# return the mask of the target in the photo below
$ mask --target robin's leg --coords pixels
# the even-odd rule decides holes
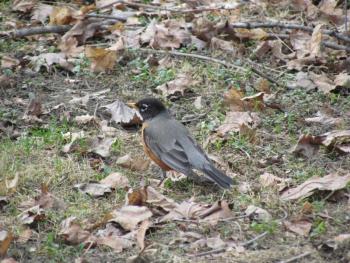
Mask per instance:
[[[162,173],[162,177],[160,183],[159,182],[158,187],[162,184],[167,177],[166,172],[165,170],[161,169]]]

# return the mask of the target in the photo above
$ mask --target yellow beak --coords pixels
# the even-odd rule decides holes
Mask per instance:
[[[128,106],[135,109],[138,109],[137,104],[133,102],[128,102],[130,103],[126,103],[127,105]]]

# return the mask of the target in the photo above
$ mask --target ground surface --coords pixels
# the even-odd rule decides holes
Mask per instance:
[[[266,171],[282,178],[290,178],[292,184],[297,185],[314,176],[323,176],[335,172],[343,174],[350,170],[350,160],[348,156],[326,151],[323,147],[318,154],[309,159],[294,156],[291,152],[300,135],[307,133],[317,135],[331,130],[327,125],[305,123],[304,118],[312,116],[324,105],[332,107],[336,116],[347,116],[342,127],[349,127],[350,97],[334,94],[324,95],[319,92],[271,86],[271,93],[279,92],[276,101],[283,110],[267,109],[259,113],[262,122],[257,129],[256,140],[252,142],[232,132],[227,139],[208,143],[207,138],[224,121],[226,108],[223,104],[223,95],[231,86],[244,88],[247,96],[255,93],[256,78],[238,73],[216,64],[183,58],[172,58],[173,65],[166,69],[151,68],[145,61],[145,54],[130,51],[126,60],[120,63],[108,74],[95,74],[85,70],[72,76],[59,69],[46,72],[33,73],[23,70],[10,72],[15,84],[10,88],[0,89],[0,121],[11,121],[21,135],[13,140],[3,133],[0,138],[0,180],[10,179],[19,174],[19,180],[15,192],[10,195],[8,204],[3,207],[0,216],[0,228],[10,229],[15,234],[19,234],[25,228],[19,220],[19,205],[31,197],[37,196],[41,184],[47,184],[51,193],[63,200],[68,207],[63,211],[50,210],[45,220],[37,224],[31,239],[23,244],[14,241],[7,254],[20,262],[72,262],[80,256],[91,262],[124,262],[127,258],[136,254],[135,249],[127,249],[121,253],[116,253],[105,247],[86,249],[82,246],[67,245],[58,236],[61,221],[70,216],[75,216],[79,222],[97,222],[108,212],[124,204],[126,190],[119,190],[105,197],[93,198],[72,188],[75,184],[102,179],[111,172],[117,171],[128,177],[131,187],[138,187],[143,176],[146,180],[159,179],[159,170],[152,165],[147,171],[137,172],[122,168],[115,163],[117,158],[126,154],[144,157],[139,132],[125,130],[119,125],[114,125],[118,130],[118,137],[112,148],[112,155],[104,160],[103,169],[93,169],[91,155],[78,153],[64,154],[61,149],[66,142],[63,137],[63,133],[83,130],[91,136],[97,136],[99,129],[93,125],[79,126],[72,120],[74,116],[88,114],[107,119],[99,106],[108,104],[117,99],[127,101],[149,96],[160,97],[169,107],[177,119],[181,120],[188,115],[197,117],[185,124],[200,144],[205,146],[207,152],[220,158],[227,167],[223,168],[235,176],[237,184],[229,191],[204,187],[187,180],[168,184],[161,190],[164,195],[174,198],[178,202],[194,197],[196,201],[211,204],[220,199],[226,199],[236,214],[243,213],[250,204],[266,209],[273,216],[270,221],[262,223],[246,218],[219,223],[215,226],[190,224],[186,222],[172,222],[158,227],[146,236],[145,244],[152,244],[145,256],[151,262],[278,262],[308,251],[312,254],[299,262],[348,262],[350,259],[346,248],[336,252],[323,251],[320,247],[327,240],[349,231],[350,217],[348,199],[345,194],[350,188],[345,189],[339,196],[315,195],[307,199],[313,208],[311,213],[306,215],[302,213],[306,200],[295,202],[282,202],[276,189],[262,187],[258,177]],[[248,246],[242,251],[235,250],[204,257],[191,258],[189,245],[172,242],[178,235],[180,230],[200,233],[207,237],[219,236],[224,240],[232,239],[241,242],[247,241],[267,230],[267,235]],[[192,89],[192,93],[174,101],[167,100],[154,90],[156,86],[174,78],[178,72],[190,72],[198,82]],[[43,116],[45,124],[29,124],[21,120],[32,93],[40,96],[42,103],[49,114]],[[287,231],[281,221],[286,215],[289,220],[303,217],[313,224],[310,234],[305,237]],[[30,41],[1,40],[1,53],[15,55],[33,52]],[[97,98],[90,98],[86,106],[69,103],[73,97],[80,97],[106,89],[110,90]],[[73,117],[68,120],[52,108],[62,103],[66,106],[64,111]],[[202,97],[202,109],[196,109],[193,104],[198,95]],[[279,160],[266,165],[260,163],[272,158]]]

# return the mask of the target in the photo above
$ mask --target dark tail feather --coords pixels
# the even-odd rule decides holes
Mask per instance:
[[[206,164],[203,169],[202,172],[203,172],[207,175],[216,183],[221,187],[226,189],[231,187],[231,186],[233,183],[233,179],[229,177],[221,171],[211,164]]]

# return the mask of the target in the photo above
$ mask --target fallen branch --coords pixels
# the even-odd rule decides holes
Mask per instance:
[[[238,22],[236,23],[232,23],[228,25],[232,28],[243,28],[247,29],[264,28],[277,28],[292,29],[296,29],[305,31],[313,33],[314,28],[297,24],[292,24],[277,22]],[[336,38],[345,42],[350,43],[350,38],[333,30],[322,30],[322,34],[324,34],[336,37]]]
[[[294,257],[290,258],[289,259],[278,262],[279,263],[290,263],[298,260],[305,257],[309,256],[312,253],[310,252],[305,252],[305,253],[298,255]]]
[[[246,72],[250,70],[256,74],[262,77],[279,86],[283,86],[277,81],[270,77],[264,73],[254,68],[247,69],[240,66],[238,66],[228,62],[214,58],[202,55],[189,53],[185,53],[174,51],[159,50],[143,48],[134,49],[149,53],[161,54],[170,55],[181,56],[195,58],[212,62],[223,65],[224,66],[228,68],[233,68],[243,72]]]

